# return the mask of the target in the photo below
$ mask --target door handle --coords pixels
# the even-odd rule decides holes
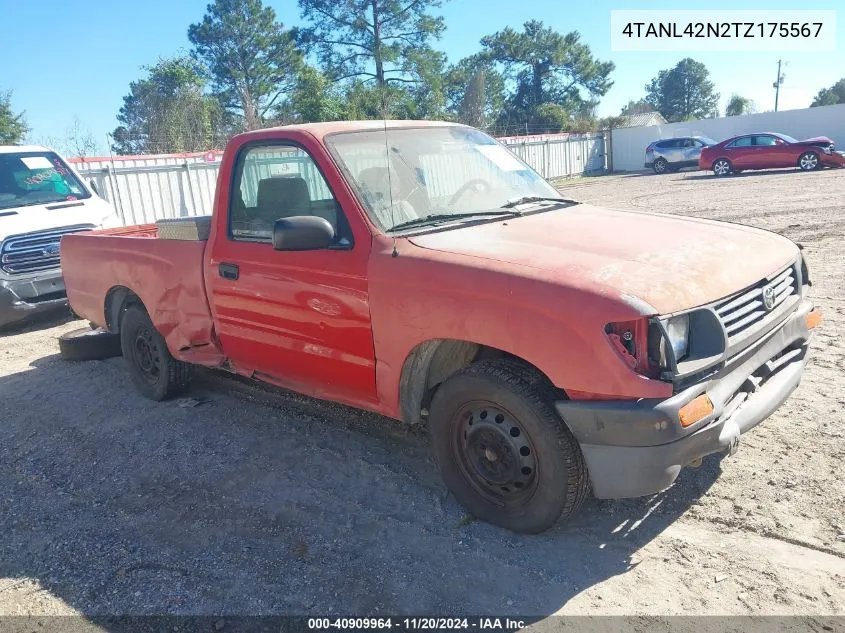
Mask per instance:
[[[220,276],[225,279],[232,280],[237,280],[239,277],[239,266],[235,264],[228,263],[222,262],[224,263],[220,263],[218,268]]]

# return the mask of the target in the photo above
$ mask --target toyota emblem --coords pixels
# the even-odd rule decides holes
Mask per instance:
[[[763,288],[762,293],[763,304],[766,311],[770,311],[774,308],[775,302],[775,295],[774,288],[770,285]]]

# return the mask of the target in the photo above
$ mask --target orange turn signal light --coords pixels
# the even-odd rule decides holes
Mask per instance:
[[[813,329],[820,325],[822,321],[822,317],[820,309],[815,309],[807,314],[805,318],[805,322],[807,329]]]
[[[680,422],[683,427],[687,427],[704,418],[714,411],[714,406],[712,402],[706,394],[702,394],[683,406],[679,411],[679,416]]]

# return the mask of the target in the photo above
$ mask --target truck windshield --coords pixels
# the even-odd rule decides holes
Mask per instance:
[[[89,198],[91,194],[86,190],[64,162],[54,152],[22,152],[18,153],[0,153],[0,209],[4,209],[63,201]]]
[[[557,191],[535,172],[494,139],[476,129],[457,126],[439,127],[411,128],[370,131],[339,133],[327,137],[326,142],[330,150],[340,163],[373,221],[384,230],[400,225],[407,226],[418,218],[454,214],[469,215],[504,207],[515,200],[532,198],[542,205],[542,199],[562,199]]]

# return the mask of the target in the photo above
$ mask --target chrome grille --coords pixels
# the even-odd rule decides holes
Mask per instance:
[[[60,264],[59,245],[62,235],[95,229],[94,225],[87,224],[66,227],[12,236],[3,241],[0,251],[0,269],[10,275],[24,274],[59,268]]]
[[[729,297],[715,304],[714,308],[728,336],[729,341],[735,340],[766,321],[768,316],[791,297],[798,294],[797,279],[794,264],[789,267],[770,277],[764,279],[753,286]],[[771,286],[773,303],[768,309],[764,302],[764,290]]]

